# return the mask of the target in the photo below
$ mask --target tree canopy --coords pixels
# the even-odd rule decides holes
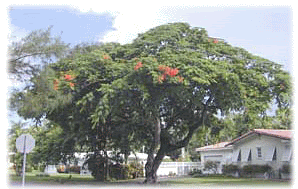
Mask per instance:
[[[252,122],[255,117],[263,117],[273,103],[277,103],[281,116],[286,114],[291,104],[291,87],[289,74],[283,70],[281,65],[250,53],[242,48],[234,47],[222,39],[210,37],[204,28],[192,27],[186,23],[173,23],[159,26],[139,35],[132,43],[124,45],[113,43],[101,44],[95,48],[91,48],[83,52],[79,51],[50,65],[31,80],[34,85],[29,89],[15,95],[14,101],[20,115],[29,118],[37,118],[44,114],[48,119],[57,123],[69,133],[70,138],[95,150],[101,150],[100,145],[124,149],[134,146],[146,145],[148,156],[146,167],[146,182],[156,182],[156,172],[162,160],[165,155],[188,145],[193,135],[198,129],[219,117],[224,117],[232,113],[248,117]]]

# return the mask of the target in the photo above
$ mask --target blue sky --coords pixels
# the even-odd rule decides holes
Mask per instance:
[[[62,31],[62,38],[64,42],[69,43],[73,45],[82,42],[86,42],[97,41],[104,36],[106,32],[113,30],[112,21],[114,20],[110,14],[82,13],[78,10],[75,10],[68,7],[56,7],[52,6],[44,7],[24,7],[20,6],[18,7],[12,7],[9,13],[9,16],[12,27],[11,26],[12,31],[19,32],[15,34],[13,32],[12,35],[18,36],[18,35],[22,36],[30,31],[41,29],[45,29],[50,26],[54,26],[52,30],[53,35],[60,35]]]
[[[53,26],[52,34],[58,35],[62,32],[62,40],[67,43],[74,44],[81,42],[104,41],[102,42],[113,41],[124,43],[131,42],[138,34],[158,25],[173,22],[182,21],[187,22],[194,27],[202,27],[206,28],[210,36],[222,38],[233,45],[242,47],[253,53],[264,57],[284,65],[286,70],[291,71],[292,59],[292,10],[290,6],[252,7],[233,7],[229,6],[221,7],[217,6],[211,7],[201,7],[193,5],[183,6],[164,6],[138,10],[129,9],[125,10],[118,7],[114,9],[95,8],[91,6],[84,10],[70,6],[12,6],[8,14],[10,20],[12,35],[18,38],[24,36],[30,31],[38,29],[44,29],[51,25]]]
[[[122,43],[122,44],[131,42],[137,35],[153,27],[171,22],[176,22],[180,21],[187,22],[193,27],[205,27],[211,37],[218,37],[223,39],[233,45],[245,48],[252,53],[266,58],[284,65],[284,68],[293,74],[292,63],[292,35],[293,27],[292,8],[289,6],[255,6],[257,7],[249,6],[236,7],[230,6],[200,6],[192,4],[184,5],[153,4],[139,8],[125,4],[114,4],[112,3],[105,6],[93,6],[87,3],[76,6],[11,6],[8,12],[9,26],[11,33],[11,40],[17,40],[23,37],[31,31],[39,29],[45,29],[50,26],[54,26],[52,30],[53,35],[59,35],[63,32],[61,36],[63,41],[72,45],[82,42],[92,42],[97,41],[108,42],[113,41]],[[17,117],[14,113],[11,117]]]

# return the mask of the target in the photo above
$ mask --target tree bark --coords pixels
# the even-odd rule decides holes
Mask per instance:
[[[206,112],[207,112],[208,106],[212,99],[211,96],[204,105],[203,109],[200,116],[196,119],[198,120],[194,122],[193,125],[189,126],[189,131],[187,135],[184,139],[179,141],[174,144],[171,144],[168,138],[163,136],[161,136],[161,133],[160,120],[158,116],[156,118],[156,122],[154,126],[155,130],[154,131],[154,141],[152,142],[152,146],[148,154],[147,162],[145,166],[146,176],[144,183],[156,183],[157,179],[157,175],[156,174],[159,167],[166,153],[169,152],[179,149],[183,147],[187,146],[194,133],[196,129],[202,125],[203,125]],[[154,156],[154,152],[158,145],[159,144],[160,144],[160,148],[155,158],[153,158]]]
[[[158,146],[160,142],[160,135],[161,131],[160,122],[159,116],[157,116],[156,115],[155,120],[156,121],[154,127],[155,131],[154,132],[154,141],[152,141],[152,145],[148,153],[147,161],[145,167],[145,174],[146,178],[144,182],[145,183],[152,183],[156,182],[156,172],[158,168],[161,161],[160,162],[156,168],[156,161],[157,155],[154,159],[154,154],[155,150]],[[154,171],[152,170],[157,169]],[[161,159],[162,160],[163,156]]]
[[[146,178],[144,182],[145,183],[156,183],[157,179],[157,174],[156,174],[159,167],[165,155],[165,154],[164,150],[160,149],[159,150],[155,158],[154,157],[154,161],[151,164],[151,168],[150,170],[146,170]]]
[[[149,173],[151,170],[153,165],[154,157],[154,149],[151,147],[148,153],[147,161],[145,165],[145,177],[147,178]],[[146,184],[146,180],[147,180],[146,178],[145,182]]]

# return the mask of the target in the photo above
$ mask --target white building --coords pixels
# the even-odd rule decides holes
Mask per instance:
[[[217,173],[221,174],[222,172],[222,166],[231,162],[231,161],[233,150],[232,146],[228,146],[226,145],[230,142],[223,142],[212,145],[209,145],[204,147],[198,148],[195,150],[201,154],[201,164],[204,165],[207,161],[211,161],[217,163],[218,167],[217,169]],[[204,171],[202,172],[204,173],[208,173],[210,172]]]
[[[255,129],[229,142],[224,142],[196,149],[201,155],[201,163],[203,164],[208,161],[213,161],[218,163],[218,172],[221,173],[222,165],[229,164],[236,164],[242,167],[245,165],[253,164],[262,165],[268,165],[272,167],[273,171],[277,171],[282,168],[283,164],[289,164],[292,158],[292,148],[291,141],[293,137],[293,131],[289,130],[282,130],[260,129]]]

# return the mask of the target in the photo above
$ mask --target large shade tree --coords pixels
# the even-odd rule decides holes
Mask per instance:
[[[46,72],[47,84],[48,93],[37,93],[40,89],[39,80],[35,80],[35,87],[18,95],[19,114],[29,117],[45,114],[49,120],[58,122],[63,127],[72,132],[72,137],[86,142],[94,136],[105,144],[122,144],[124,139],[129,146],[145,144],[148,155],[146,166],[146,183],[156,182],[156,172],[164,156],[183,147],[187,146],[196,130],[214,120],[214,116],[224,116],[230,113],[254,116],[263,116],[273,102],[277,102],[281,110],[290,106],[289,100],[290,88],[289,74],[282,70],[282,66],[266,59],[251,54],[244,49],[232,46],[222,39],[210,37],[204,28],[192,27],[185,23],[171,23],[154,28],[140,35],[130,44],[123,45],[115,44],[105,44],[95,50],[86,53],[73,55],[50,66]],[[28,111],[29,104],[45,101],[40,96],[51,100],[42,108],[36,108],[36,111]],[[41,73],[38,77],[44,78]]]

